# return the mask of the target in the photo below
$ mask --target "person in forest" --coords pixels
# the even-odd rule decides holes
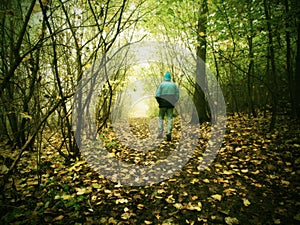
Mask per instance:
[[[161,82],[156,91],[155,96],[159,106],[159,111],[158,132],[158,138],[162,138],[163,136],[164,117],[167,116],[168,123],[167,124],[167,131],[166,138],[167,136],[167,141],[171,141],[172,129],[173,111],[175,103],[178,101],[179,97],[179,90],[177,85],[172,81],[170,72],[166,72],[163,77],[163,82]]]

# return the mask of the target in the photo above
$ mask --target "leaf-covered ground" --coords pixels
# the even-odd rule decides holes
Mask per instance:
[[[300,218],[300,178],[300,130],[297,122],[284,117],[279,118],[278,125],[274,132],[268,132],[269,118],[253,118],[229,116],[223,144],[216,158],[206,170],[200,171],[198,166],[208,141],[211,127],[207,124],[197,128],[190,127],[200,135],[193,156],[183,168],[164,181],[146,186],[123,186],[104,178],[101,174],[97,173],[82,159],[69,165],[65,164],[55,148],[60,145],[58,137],[52,134],[51,145],[47,142],[41,158],[42,164],[41,186],[37,189],[38,181],[38,175],[36,167],[36,152],[26,153],[2,194],[0,204],[1,224],[163,224],[300,224]],[[174,138],[172,142],[163,141],[150,151],[132,151],[129,146],[124,146],[115,138],[114,133],[109,131],[104,134],[106,147],[110,150],[110,155],[131,164],[141,164],[145,165],[157,162],[167,157],[177,146],[180,136],[180,124],[177,120],[175,127]],[[147,131],[149,121],[142,119],[131,120],[131,130],[139,140],[150,136]],[[13,156],[8,147],[1,145],[1,156],[2,173],[6,171],[5,164]]]

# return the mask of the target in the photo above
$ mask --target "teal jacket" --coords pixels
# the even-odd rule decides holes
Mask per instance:
[[[159,105],[159,108],[174,108],[175,103],[178,101],[179,97],[179,90],[177,86],[174,82],[170,81],[163,81],[158,87],[156,91],[155,97]]]

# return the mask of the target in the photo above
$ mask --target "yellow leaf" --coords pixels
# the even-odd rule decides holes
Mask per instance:
[[[86,162],[82,160],[83,161],[78,161],[73,165],[76,167],[86,163]]]
[[[243,203],[246,207],[250,205],[251,204],[249,200],[245,198],[243,199]]]
[[[137,207],[139,209],[143,209],[144,207],[144,205],[142,204],[138,204]]]
[[[229,225],[239,224],[239,222],[237,218],[229,217],[225,217],[225,223]]]
[[[122,214],[121,217],[123,220],[127,220],[131,217],[131,213],[126,212]]]
[[[257,183],[256,184],[255,182],[254,186],[260,188],[264,185]]]
[[[68,200],[72,198],[72,196],[70,195],[63,195],[62,194],[61,199],[66,200]]]
[[[228,175],[230,175],[234,172],[225,170],[224,172],[223,170],[223,174]]]
[[[116,204],[119,204],[128,203],[128,199],[120,198],[122,199],[117,199],[116,202]]]
[[[56,217],[52,220],[52,222],[55,221],[59,221],[63,219],[64,217],[65,216],[61,215]]]
[[[163,189],[158,189],[157,192],[159,194],[160,194],[167,192]]]
[[[189,182],[192,184],[194,184],[199,182],[199,179],[195,178],[191,180],[193,181]]]
[[[106,26],[102,29],[104,29],[104,31],[108,32],[109,31],[109,27]]]
[[[54,198],[54,200],[57,200],[61,198],[61,196],[60,195],[56,195]]]
[[[194,197],[193,195],[191,199],[194,201],[198,199],[198,196],[195,195]]]
[[[115,157],[115,153],[111,152],[109,154],[108,152],[108,157],[113,158],[111,157]]]
[[[92,189],[90,188],[78,188],[76,189],[77,193],[75,194],[80,195],[82,195],[91,193],[92,191]]]
[[[248,173],[248,169],[242,169],[241,172],[244,173]]]
[[[236,189],[230,188],[226,189],[222,192],[224,192],[226,196],[228,196],[232,194],[236,194],[235,191],[236,193]]]
[[[186,209],[191,210],[201,211],[202,210],[202,206],[201,202],[196,203],[198,204],[193,204],[189,203],[186,205]]]
[[[40,207],[44,206],[44,203],[43,202],[39,202],[38,201],[37,206]]]
[[[251,172],[251,174],[255,174],[255,175],[261,172],[259,170],[255,170],[257,171]]]
[[[117,221],[112,217],[111,216],[108,220],[108,223],[111,224],[117,224]]]
[[[174,200],[173,195],[171,195],[166,198],[166,202],[171,203],[175,203],[175,198]]]
[[[113,192],[113,196],[117,197],[121,197],[121,193],[117,192]]]
[[[189,195],[185,190],[183,193],[183,196],[188,196]]]
[[[102,187],[101,184],[95,183],[94,184],[93,182],[92,187],[96,189],[100,189]]]
[[[219,163],[217,163],[216,162],[215,167],[220,168],[224,167]]]
[[[200,32],[199,34],[202,38],[203,36],[204,38],[205,34],[204,32]]]
[[[184,206],[180,203],[176,203],[172,205],[177,209],[180,209]]]
[[[222,197],[220,194],[215,194],[211,196],[212,198],[216,200],[221,201]]]
[[[208,180],[207,178],[202,181],[205,183],[210,183],[209,178]]]

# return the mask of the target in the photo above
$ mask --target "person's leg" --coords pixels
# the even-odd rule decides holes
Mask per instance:
[[[172,129],[173,112],[173,108],[168,108],[167,111],[167,117],[168,121],[167,128],[167,140],[170,141],[171,141]]]
[[[158,125],[158,138],[162,138],[163,134],[164,122],[164,116],[166,112],[166,108],[159,108],[159,112]]]

